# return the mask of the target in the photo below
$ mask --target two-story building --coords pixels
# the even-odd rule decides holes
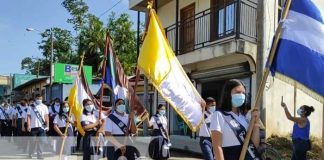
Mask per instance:
[[[283,7],[284,1],[280,0],[261,1],[255,0],[155,0],[154,6],[163,26],[165,29],[165,33],[178,59],[204,99],[210,96],[219,101],[222,88],[226,80],[234,78],[242,80],[246,86],[249,99],[253,105],[259,82],[261,79],[270,48],[270,43],[276,27],[277,27]],[[313,99],[294,87],[276,78],[268,77],[266,88],[263,94],[261,107],[262,119],[265,123],[267,127],[267,136],[274,134],[288,134],[292,129],[292,123],[287,120],[280,104],[282,95],[292,112],[297,110],[296,106],[304,104],[312,105],[316,108],[316,112],[310,117],[312,124],[311,134],[317,137],[322,136],[318,129],[323,127],[323,108],[321,103]],[[172,109],[169,110],[169,119],[171,138],[175,148],[189,150],[199,152],[199,139],[196,135],[191,133]],[[147,0],[129,0],[129,6],[131,10],[142,12],[146,12]]]

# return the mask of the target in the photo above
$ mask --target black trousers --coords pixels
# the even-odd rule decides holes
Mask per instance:
[[[95,153],[94,152],[94,147],[91,141],[91,138],[94,138],[96,135],[96,131],[86,131],[86,132],[83,138],[83,160],[90,160],[91,158],[91,154]]]
[[[43,147],[43,144],[47,143],[46,142],[46,134],[45,130],[39,127],[37,128],[32,128],[31,131],[31,136],[33,136],[33,138],[30,142],[29,153],[31,156],[34,152],[36,146],[37,153],[37,156],[42,156]]]
[[[12,136],[12,129],[11,122],[12,124],[11,120],[1,120],[1,136]]]

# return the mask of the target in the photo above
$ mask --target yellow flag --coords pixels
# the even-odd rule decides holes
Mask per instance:
[[[161,95],[173,108],[183,119],[187,124],[191,130],[196,131],[199,127],[203,119],[203,115],[201,107],[201,103],[202,99],[201,97],[187,76],[178,60],[175,55],[166,38],[164,32],[156,14],[154,10],[150,9],[149,15],[150,17],[148,26],[145,38],[139,55],[138,62],[138,66],[143,72],[146,77],[151,80],[152,83]]]
[[[68,96],[68,101],[71,111],[75,118],[77,123],[77,128],[79,132],[83,135],[85,134],[85,132],[82,127],[81,122],[81,117],[83,113],[83,107],[82,103],[84,99],[90,99],[89,95],[88,95],[83,86],[79,76],[77,76],[74,84],[70,91],[69,98]]]

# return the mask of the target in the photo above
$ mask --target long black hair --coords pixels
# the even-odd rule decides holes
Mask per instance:
[[[226,80],[224,87],[223,87],[220,101],[220,105],[219,109],[222,111],[231,111],[232,109],[232,98],[231,93],[232,89],[239,86],[243,86],[246,89],[245,85],[239,80],[237,79],[232,79],[227,81]],[[240,113],[243,113],[244,108],[247,102],[246,100],[247,98],[246,96],[244,104],[240,107],[238,108]]]
[[[65,101],[64,100],[61,104],[61,106],[59,110],[59,113],[58,113],[61,118],[65,116],[65,117],[69,117],[68,116],[69,113],[64,113],[63,108],[66,108],[64,107],[66,103],[67,104],[69,103]]]
[[[163,107],[166,107],[162,104],[159,104],[157,108],[156,114],[160,114],[159,113],[158,111]]]
[[[91,100],[87,98],[88,99],[84,99],[82,103],[83,105],[84,110],[83,108],[83,114],[86,115],[89,113],[86,109],[85,108],[85,107],[88,102],[93,102]],[[94,108],[90,113],[93,114]]]

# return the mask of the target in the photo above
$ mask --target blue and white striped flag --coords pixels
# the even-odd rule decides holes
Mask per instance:
[[[295,80],[301,89],[307,89],[307,92],[319,101],[323,101],[324,93],[324,19],[322,13],[312,0],[292,0],[291,6],[290,6],[287,18],[283,22],[282,32],[274,60],[270,68],[272,75],[278,75],[288,81]]]

